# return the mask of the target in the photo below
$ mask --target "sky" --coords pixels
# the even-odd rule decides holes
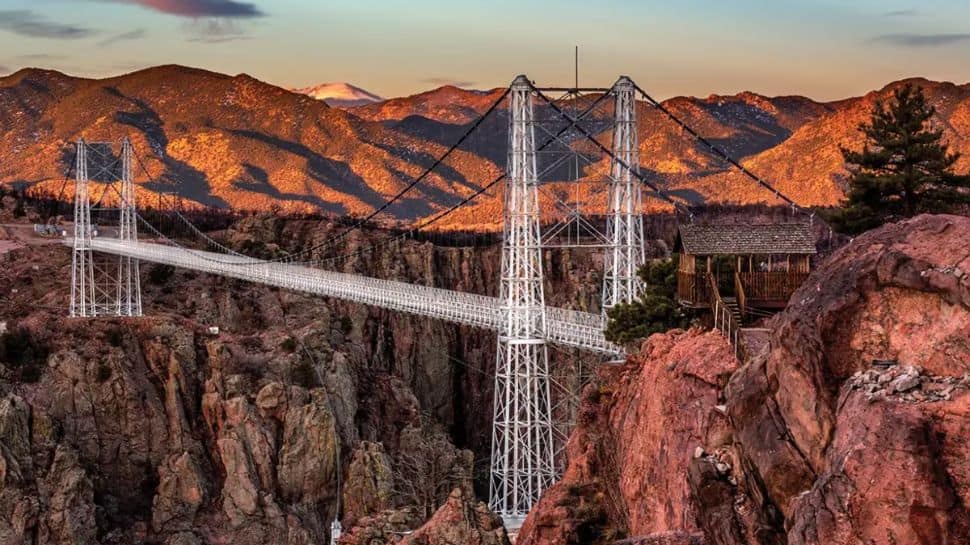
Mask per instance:
[[[620,75],[628,75],[655,96],[730,94],[745,90],[771,95],[798,94],[825,101],[859,95],[903,77],[918,76],[961,83],[970,82],[970,0],[489,0],[73,0],[0,0],[0,75],[28,66],[51,68],[82,77],[106,77],[160,64],[182,64],[230,74],[245,73],[283,87],[301,87],[323,82],[346,81],[385,97],[406,95],[446,84],[482,89],[505,86],[521,72],[542,85],[569,85],[573,80],[573,47],[580,46],[580,85],[608,86]]]

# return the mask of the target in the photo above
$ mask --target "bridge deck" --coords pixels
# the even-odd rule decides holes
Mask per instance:
[[[91,249],[98,252],[132,257],[143,261],[154,262],[314,294],[497,331],[502,327],[503,313],[498,298],[369,277],[282,263],[265,263],[254,259],[198,250],[191,250],[141,241],[133,243],[107,238],[96,238],[91,241]],[[604,320],[600,315],[547,306],[547,342],[615,356],[622,355],[624,350],[603,338]]]

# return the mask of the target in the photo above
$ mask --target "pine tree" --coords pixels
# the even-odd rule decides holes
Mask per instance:
[[[959,157],[959,153],[950,153],[947,144],[942,142],[942,130],[932,129],[929,122],[936,112],[934,107],[928,104],[922,88],[907,84],[894,91],[893,99],[888,105],[877,101],[870,121],[859,126],[867,141],[860,153],[843,148],[842,152],[851,174],[848,193],[842,209],[832,216],[832,225],[842,232],[855,233],[876,227],[884,223],[926,212],[946,212],[970,201],[970,176],[956,174],[951,170]]]
[[[644,283],[643,292],[639,300],[629,304],[619,304],[609,311],[605,338],[610,341],[622,345],[647,337],[654,333],[664,332],[674,328],[687,328],[693,316],[676,301],[676,273],[678,265],[677,259],[657,259],[644,264],[637,273]]]

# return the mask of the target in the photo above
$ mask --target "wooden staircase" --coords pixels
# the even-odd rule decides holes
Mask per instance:
[[[739,326],[743,324],[743,318],[740,306],[736,297],[722,297],[721,301],[729,310],[734,319]]]

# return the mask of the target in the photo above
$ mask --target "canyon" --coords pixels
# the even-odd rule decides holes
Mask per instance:
[[[145,318],[78,320],[64,318],[71,257],[67,247],[34,243],[6,245],[0,282],[6,331],[0,341],[0,542],[32,544],[90,544],[319,543],[328,539],[333,518],[343,522],[345,545],[466,543],[503,545],[509,537],[485,506],[495,338],[478,330],[144,263]],[[782,313],[771,319],[771,341],[748,361],[738,361],[723,337],[702,327],[653,335],[621,365],[605,365],[574,353],[552,350],[552,366],[580,398],[563,478],[535,506],[516,540],[527,545],[631,543],[666,545],[958,543],[969,535],[966,451],[970,410],[970,219],[958,216],[922,216],[864,234],[827,256]],[[338,264],[341,271],[495,295],[500,251],[493,239],[477,246],[407,240],[388,251],[366,251]],[[326,219],[296,219],[265,213],[241,217],[217,235],[233,248],[305,247],[348,229]],[[592,252],[577,249],[548,252],[545,263],[549,303],[597,311],[601,264]],[[673,246],[674,217],[647,223],[654,256]],[[382,230],[358,229],[340,238],[340,253],[352,253],[388,236]],[[4,197],[0,217],[9,226],[18,203]],[[597,370],[580,395],[582,368]],[[758,218],[750,212],[719,219]],[[28,203],[26,217],[39,214]]]

